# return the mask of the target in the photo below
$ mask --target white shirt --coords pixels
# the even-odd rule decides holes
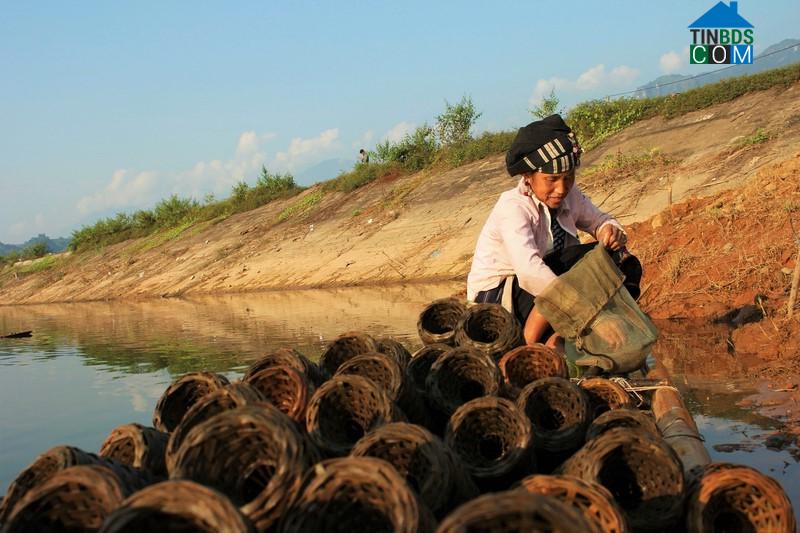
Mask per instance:
[[[526,183],[523,177],[514,189],[503,192],[491,212],[478,238],[471,268],[467,281],[467,298],[472,301],[478,292],[495,288],[508,276],[516,275],[521,288],[535,296],[545,289],[550,282],[557,277],[543,262],[543,257],[552,249],[553,239],[550,227],[550,215],[547,206],[534,196],[528,196]],[[606,224],[612,224],[622,230],[621,226],[614,218],[598,209],[575,185],[566,196],[558,210],[557,220],[567,233],[565,246],[578,245],[577,230],[585,231],[595,237],[598,230]]]

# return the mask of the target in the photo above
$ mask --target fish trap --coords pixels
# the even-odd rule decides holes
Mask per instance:
[[[369,335],[359,332],[349,332],[341,335],[329,344],[321,356],[318,364],[321,371],[325,376],[333,376],[340,365],[349,359],[358,355],[378,351],[378,347],[376,341]]]
[[[498,363],[504,382],[505,394],[514,399],[525,386],[539,379],[550,377],[569,378],[568,368],[565,359],[554,350],[542,344],[537,344],[531,345],[525,345],[512,349],[501,357]]]
[[[790,501],[780,485],[773,479],[747,466],[724,463],[714,463],[693,471],[694,478],[689,482],[688,495],[686,505],[686,527],[689,532],[724,531],[740,531],[744,532],[777,531],[794,533],[797,529],[796,518]]]
[[[533,464],[531,425],[524,413],[512,402],[503,398],[488,396],[470,401],[458,408],[449,420],[445,435],[445,442],[458,456],[481,488],[490,489],[507,486],[514,480],[531,473]]]
[[[222,493],[189,480],[169,480],[151,486],[134,494],[124,501],[105,521],[100,533],[135,533],[151,531],[168,532],[186,532],[215,533],[219,532],[238,533],[247,533],[252,531],[250,524],[228,498]]]
[[[225,386],[207,395],[192,406],[183,418],[181,422],[169,436],[165,455],[167,469],[170,473],[174,470],[178,451],[185,438],[192,429],[212,417],[222,412],[257,403],[265,400],[260,392],[249,384],[243,383],[234,383]]]
[[[266,368],[278,366],[288,366],[307,376],[315,385],[322,383],[324,378],[318,365],[296,350],[289,348],[281,348],[266,355],[251,365],[245,372],[243,377],[243,381],[247,381],[250,376]]]
[[[518,490],[485,494],[464,504],[451,513],[439,526],[436,533],[459,533],[480,532],[484,533],[529,532],[553,532],[564,533],[576,531],[594,531],[583,517],[568,505],[550,497]]]
[[[419,503],[415,494],[400,475],[388,462],[372,457],[346,457],[323,461],[309,470],[304,478],[299,494],[281,522],[279,531],[285,533],[304,533],[310,531],[348,532],[355,531],[381,531],[401,533],[432,532],[433,520],[428,509]]]
[[[391,464],[413,489],[420,495],[423,502],[438,516],[467,499],[477,495],[477,489],[449,448],[437,437],[427,430],[417,425],[405,423],[391,423],[380,427],[368,434],[358,441],[351,452],[351,456],[368,456],[382,459]]]
[[[530,421],[536,448],[550,454],[570,454],[583,444],[591,413],[588,397],[583,390],[566,379],[558,377],[550,377],[537,380],[529,384],[523,389],[517,400],[517,405],[526,415]]]
[[[316,391],[309,404],[306,416],[306,428],[309,436],[324,454],[331,456],[347,455],[357,441],[369,432],[386,423],[399,421],[402,417],[385,391],[369,379],[354,375],[339,375],[326,382]]]
[[[397,362],[404,371],[406,369],[411,359],[411,355],[407,349],[398,341],[389,337],[380,337],[375,339],[377,347],[377,351],[386,355]]]
[[[96,465],[84,465],[67,468],[55,474],[45,482],[29,491],[14,507],[5,523],[3,533],[13,533],[56,531],[97,531],[107,516],[124,500],[126,493],[115,474],[108,468]]]
[[[167,388],[158,401],[154,410],[153,425],[156,429],[169,433],[173,431],[178,425],[187,411],[199,400],[204,396],[230,383],[224,376],[210,372],[191,372],[180,377]]]
[[[112,459],[139,469],[145,470],[158,477],[166,477],[167,473],[165,459],[166,450],[169,434],[135,423],[118,426],[112,431],[100,447],[99,456]]]
[[[608,379],[602,378],[589,378],[578,381],[579,386],[588,394],[592,409],[592,417],[595,418],[607,411],[622,408],[634,408],[633,402],[629,395],[623,387],[617,383]]]
[[[639,429],[645,431],[656,438],[661,438],[661,434],[653,417],[651,412],[628,408],[621,408],[605,412],[592,421],[587,430],[586,436],[586,440],[590,440],[611,429],[619,427],[626,428]]]
[[[266,367],[245,377],[244,381],[259,391],[264,399],[276,407],[282,412],[300,424],[304,424],[307,406],[315,389],[314,385],[307,375],[290,366],[280,365],[278,366]]]
[[[186,436],[177,453],[174,470],[170,472],[172,479],[188,479],[214,488],[227,495],[258,530],[265,530],[273,526],[297,493],[303,472],[317,461],[317,456],[289,417],[267,403],[225,411],[192,428]]]
[[[417,328],[419,336],[423,343],[427,345],[440,343],[454,346],[456,328],[466,309],[466,304],[454,298],[444,298],[433,301],[424,308],[418,319]]]
[[[57,446],[41,454],[11,482],[4,498],[0,503],[0,524],[5,522],[12,509],[27,493],[46,482],[59,472],[71,467],[85,465],[102,466],[111,470],[115,475],[126,492],[133,492],[159,480],[145,471],[135,469],[112,459],[103,458],[75,447],[65,446]]]
[[[470,347],[488,355],[496,361],[503,355],[524,343],[521,326],[514,316],[498,304],[477,304],[469,307],[459,321],[456,330],[455,340],[457,345],[465,347]]]
[[[469,401],[481,397],[499,394],[501,382],[501,375],[495,362],[487,355],[468,347],[457,347],[441,355],[431,367],[426,382],[427,396],[434,408],[448,417],[462,405]]]
[[[675,524],[683,514],[684,478],[681,462],[670,446],[644,431],[625,428],[614,428],[588,442],[562,465],[560,473],[575,476],[587,481],[603,485],[613,496],[626,515],[629,523],[634,530],[663,530]]]
[[[599,533],[625,533],[631,531],[622,511],[616,504],[610,492],[602,485],[588,482],[574,476],[550,475],[533,475],[525,478],[520,482],[520,487],[530,493],[549,496],[567,504],[581,514],[590,525],[589,531],[595,531]]]

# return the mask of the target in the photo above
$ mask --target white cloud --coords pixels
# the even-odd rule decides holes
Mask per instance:
[[[338,128],[331,128],[320,133],[317,137],[305,139],[303,138],[293,138],[286,152],[278,152],[275,157],[274,161],[274,165],[280,169],[293,171],[297,168],[310,163],[326,153],[337,147],[337,141],[339,136],[339,132]]]
[[[76,207],[82,214],[86,214],[110,208],[118,208],[141,205],[147,201],[156,183],[157,173],[150,171],[141,172],[130,178],[128,171],[121,169],[114,172],[108,185],[101,191],[93,195],[85,196],[79,200]]]
[[[387,140],[393,143],[399,142],[408,134],[412,133],[416,128],[416,124],[403,121],[394,126],[383,136],[383,140]]]
[[[369,145],[373,138],[374,134],[372,130],[367,130],[359,139],[355,140],[352,144],[352,148],[365,148]]]
[[[276,134],[272,133],[267,133],[259,135],[254,131],[247,131],[240,135],[236,150],[237,157],[250,155],[259,152],[263,144],[276,137]]]
[[[672,74],[684,68],[688,63],[688,55],[689,51],[687,46],[681,53],[670,51],[661,56],[659,62],[660,67],[663,73],[668,74]]]
[[[624,88],[629,86],[639,75],[639,71],[626,65],[616,66],[609,71],[604,64],[598,64],[586,70],[573,80],[556,77],[538,80],[535,85],[529,101],[531,107],[538,106],[544,97],[548,96],[553,89],[557,94],[567,92],[571,93]]]

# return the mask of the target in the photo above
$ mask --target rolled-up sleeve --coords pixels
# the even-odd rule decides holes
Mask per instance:
[[[506,253],[517,276],[520,287],[535,296],[543,290],[557,277],[543,261],[545,250],[540,249],[536,242],[532,225],[539,221],[532,221],[530,213],[521,205],[509,205],[499,216],[499,228]]]
[[[597,208],[580,190],[574,189],[575,194],[574,220],[577,228],[590,234],[596,239],[597,231],[606,224],[610,224],[620,229],[624,234],[624,229],[617,220],[610,215]]]

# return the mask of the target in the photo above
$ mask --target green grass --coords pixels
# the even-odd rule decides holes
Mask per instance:
[[[620,152],[613,154],[606,155],[601,161],[582,171],[581,176],[585,178],[600,174],[634,175],[653,168],[674,166],[678,163],[677,159],[668,157],[660,153],[660,150],[654,148],[648,151],[637,153],[628,154]]]
[[[769,140],[772,137],[761,128],[759,128],[752,134],[742,139],[737,143],[737,147],[741,148],[761,144]]]
[[[672,118],[732,100],[750,92],[764,90],[776,87],[787,87],[800,80],[800,63],[786,67],[767,71],[752,75],[732,78],[674,95],[650,98],[623,98],[612,100],[594,100],[580,103],[567,114],[567,121],[576,132],[584,149],[589,150],[611,135],[640,120],[658,116]]]
[[[317,204],[322,200],[325,194],[324,190],[320,188],[304,196],[285,208],[278,216],[278,221],[281,222],[293,217],[300,217],[305,215]]]
[[[22,274],[27,274],[39,272],[53,268],[59,263],[59,257],[52,255],[48,255],[29,264],[23,265],[18,268],[17,271]]]

